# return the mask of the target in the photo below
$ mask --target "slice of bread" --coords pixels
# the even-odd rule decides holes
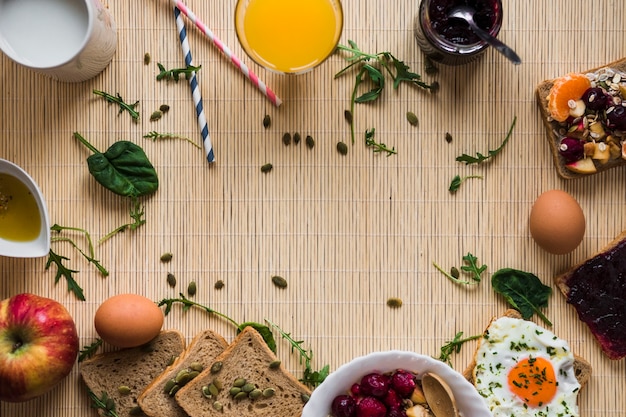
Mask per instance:
[[[96,396],[101,397],[103,391],[114,402],[116,411],[119,417],[125,417],[137,414],[137,398],[156,376],[162,373],[169,364],[183,352],[185,345],[183,335],[177,331],[162,331],[155,339],[140,347],[124,349],[99,354],[83,362],[80,366],[80,373],[86,385]]]
[[[297,417],[301,415],[304,404],[310,395],[310,390],[298,381],[280,364],[259,333],[251,327],[246,327],[231,344],[216,360],[212,367],[205,370],[176,393],[175,398],[181,407],[192,417],[228,416],[247,417],[278,417],[282,416]],[[236,385],[242,385],[235,380],[245,381],[248,387],[242,387],[241,395],[235,399],[231,394],[231,388]],[[217,395],[208,394],[206,387],[211,385],[220,389]],[[243,394],[253,387],[255,394]]]
[[[222,336],[210,330],[205,330],[194,337],[188,347],[179,358],[151,383],[138,398],[138,403],[145,414],[151,417],[187,417],[187,413],[179,406],[170,393],[165,391],[166,384],[171,380],[175,380],[180,371],[187,369],[195,369],[199,364],[203,369],[207,369],[222,352],[227,348],[228,344]]]
[[[579,318],[586,323],[604,353],[611,359],[617,360],[626,357],[626,311],[624,307],[626,300],[626,292],[624,288],[626,273],[626,231],[622,231],[616,238],[594,255],[555,277],[555,282],[561,293],[568,299],[568,303],[576,309]],[[576,300],[570,303],[571,286],[578,288],[575,292]],[[577,271],[585,266],[590,272],[581,270],[582,279],[577,279]],[[594,273],[600,276],[592,276]]]
[[[536,88],[535,93],[541,117],[547,133],[547,138],[555,167],[559,176],[565,179],[570,179],[588,176],[593,174],[578,173],[566,168],[565,163],[559,153],[559,146],[562,135],[559,131],[558,123],[552,121],[548,107],[548,96],[553,85],[556,79],[542,81]],[[613,158],[604,163],[593,161],[597,174],[616,167],[626,165],[626,160],[622,158]],[[581,71],[583,74],[595,72],[603,68],[611,68],[620,71],[626,71],[626,57],[599,67]]]
[[[587,383],[591,377],[592,369],[591,364],[581,357],[575,354],[574,355],[574,373],[582,389]],[[464,371],[463,375],[470,383],[474,384],[474,369],[476,366],[476,359],[474,354],[474,358]],[[517,310],[509,309],[501,316],[522,319],[521,315]],[[495,318],[493,318],[485,330],[487,330]],[[479,350],[477,345],[476,352]]]

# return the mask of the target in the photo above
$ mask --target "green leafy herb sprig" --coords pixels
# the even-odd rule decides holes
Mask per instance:
[[[99,397],[92,391],[88,389],[88,393],[91,400],[91,407],[97,409],[102,410],[101,415],[105,417],[120,417],[116,411],[116,405],[114,401],[109,397],[107,393],[103,391],[101,394],[101,397]]]
[[[374,138],[375,132],[375,127],[365,131],[365,142],[366,146],[373,148],[373,153],[381,153],[385,152],[387,157],[392,155],[397,154],[397,152],[394,147],[390,148],[385,144],[381,142],[381,143],[376,142]]]
[[[478,258],[470,253],[462,257],[464,264],[459,268],[462,272],[469,276],[471,280],[464,280],[447,272],[433,261],[433,266],[446,277],[456,283],[467,285],[476,285],[480,283],[482,278],[481,276],[488,266],[484,264],[478,267]],[[455,275],[458,275],[458,271]]]
[[[355,144],[355,136],[353,115],[355,103],[364,103],[376,101],[381,95],[385,87],[385,72],[392,78],[394,90],[398,88],[401,83],[407,83],[428,90],[437,91],[438,87],[437,83],[428,84],[422,80],[419,74],[411,72],[409,66],[389,52],[381,52],[374,54],[367,53],[361,50],[354,41],[348,40],[348,46],[339,44],[336,49],[351,54],[344,59],[350,64],[334,75],[335,80],[354,68],[358,68],[351,96],[349,113],[351,116],[347,119],[350,124],[352,143]],[[371,86],[369,91],[359,95],[359,89],[366,78],[370,80]]]
[[[504,147],[508,142],[511,136],[514,129],[516,123],[517,117],[515,116],[506,136],[499,147],[494,150],[488,150],[488,154],[484,155],[478,152],[477,152],[475,156],[464,154],[456,158],[456,161],[465,163],[467,165],[474,164],[478,164],[482,163],[487,160],[494,157],[501,152]]]
[[[135,230],[145,223],[143,206],[138,201],[139,197],[148,195],[157,191],[159,183],[156,171],[141,147],[129,141],[119,141],[114,143],[103,153],[98,150],[76,131],[73,136],[94,153],[87,158],[89,171],[96,181],[110,191],[120,196],[129,197],[131,201],[130,216],[133,221],[116,228],[101,239],[101,243],[116,234],[128,229]]]
[[[156,142],[158,140],[165,140],[172,139],[183,140],[188,142],[199,149],[202,149],[202,147],[192,140],[186,137],[170,133],[161,133],[154,131],[152,131],[142,137],[148,139],[151,139]]]
[[[278,331],[282,337],[290,343],[291,347],[291,351],[297,350],[300,356],[300,365],[304,361],[305,368],[303,376],[300,381],[309,386],[314,388],[315,387],[323,382],[329,374],[329,365],[326,365],[318,371],[312,371],[311,364],[313,357],[313,352],[311,349],[307,350],[302,347],[303,341],[297,341],[292,338],[291,334],[284,331],[277,325],[266,318],[265,322],[270,326]]]
[[[96,338],[94,342],[93,342],[89,345],[84,346],[79,352],[78,361],[79,363],[82,362],[87,359],[92,357],[97,351],[103,343],[103,340],[100,338]]]
[[[551,321],[542,313],[540,309],[548,306],[548,301],[552,291],[551,287],[544,285],[538,277],[531,273],[510,268],[504,268],[495,272],[492,276],[491,284],[495,292],[503,296],[510,305],[521,313],[523,319],[529,320],[536,313],[547,325],[552,326]]]
[[[109,272],[95,257],[95,253],[94,248],[90,234],[85,230],[80,228],[61,226],[55,223],[50,230],[59,234],[63,231],[69,231],[78,232],[82,234],[86,240],[88,245],[88,252],[83,251],[72,238],[65,236],[51,236],[51,242],[67,242],[73,247],[90,263],[94,265],[101,275],[108,276]],[[45,269],[48,270],[52,264],[56,264],[57,269],[55,277],[55,285],[63,277],[67,280],[68,291],[72,292],[78,300],[85,301],[86,298],[83,290],[74,278],[73,274],[78,273],[78,270],[73,270],[64,265],[64,261],[69,261],[69,258],[58,254],[51,248],[46,262]]]
[[[184,68],[176,68],[167,70],[161,63],[157,63],[160,73],[156,77],[157,81],[166,80],[172,80],[178,82],[182,74],[188,79],[192,76],[192,74],[200,70],[202,66],[187,66]]]
[[[126,103],[120,94],[117,92],[115,96],[106,92],[95,89],[93,91],[94,94],[102,97],[108,102],[112,104],[116,104],[119,106],[119,110],[118,115],[125,111],[129,113],[131,117],[134,121],[138,121],[140,118],[140,114],[136,109],[139,104],[139,101],[134,102],[136,103],[130,104]]]
[[[460,187],[463,182],[469,179],[483,179],[483,176],[479,175],[470,175],[462,177],[460,175],[456,175],[451,182],[449,188],[449,192],[452,193],[456,193]]]
[[[450,358],[454,353],[459,353],[463,344],[467,342],[479,339],[482,335],[482,334],[470,336],[470,337],[463,338],[463,332],[461,331],[457,333],[452,341],[447,341],[440,349],[440,354],[437,359],[448,364],[449,366],[453,366],[452,365]]]

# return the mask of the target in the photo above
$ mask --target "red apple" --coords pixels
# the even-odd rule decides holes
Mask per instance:
[[[48,391],[69,374],[73,367],[79,350],[79,341],[74,321],[64,306],[54,300],[26,293],[0,301],[0,401],[19,402],[26,401],[41,395]]]

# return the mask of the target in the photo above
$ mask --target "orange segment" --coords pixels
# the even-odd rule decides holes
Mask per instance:
[[[560,122],[565,121],[569,116],[570,108],[568,102],[571,100],[579,100],[587,89],[591,87],[590,81],[584,74],[570,73],[556,80],[548,96],[548,109],[553,119]]]

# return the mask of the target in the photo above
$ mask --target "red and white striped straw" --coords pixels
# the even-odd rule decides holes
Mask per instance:
[[[282,101],[263,81],[236,56],[233,53],[227,46],[223,44],[203,22],[180,0],[172,0],[173,4],[208,38],[231,62],[235,66],[277,107],[281,105]]]

